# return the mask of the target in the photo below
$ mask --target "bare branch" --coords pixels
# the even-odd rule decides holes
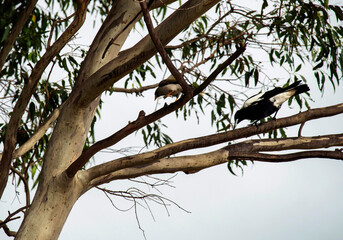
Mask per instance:
[[[243,148],[236,147],[235,144],[229,146],[212,152],[198,155],[184,156],[179,157],[163,158],[153,162],[115,171],[105,176],[94,179],[91,183],[91,187],[118,179],[133,178],[148,174],[174,173],[179,171],[183,171],[187,173],[192,173],[213,166],[225,163],[231,160],[245,160],[269,162],[286,162],[310,158],[319,158],[343,160],[343,152],[339,150],[331,151],[307,151],[288,154],[264,154],[248,151],[254,148],[254,142],[250,140],[250,143],[242,142],[250,147],[247,151]],[[266,141],[260,139],[260,143],[266,142],[265,145],[271,144],[271,141],[276,146],[283,150],[288,149],[287,146],[281,141],[291,141],[291,139],[277,139],[271,140],[267,139]],[[343,134],[336,138],[334,137],[331,143],[328,140],[323,143],[322,147],[334,146],[343,146]],[[313,138],[310,137],[306,138],[300,138],[298,143],[294,145],[294,149],[301,146],[304,148],[311,148],[311,145],[307,144],[310,141],[317,141],[316,137]],[[334,135],[329,136],[322,136],[330,139]],[[244,150],[245,151],[239,151],[238,149]]]
[[[5,232],[8,236],[16,236],[16,232],[15,231],[11,231],[6,224],[9,222],[14,220],[20,218],[20,216],[12,218],[14,216],[20,212],[26,210],[26,209],[31,206],[29,205],[22,207],[18,209],[12,213],[9,213],[9,216],[3,221],[0,220],[0,229],[3,228]]]
[[[137,204],[149,211],[153,219],[155,220],[154,215],[151,208],[150,209],[149,201],[156,203],[163,206],[169,217],[169,212],[168,208],[171,204],[186,212],[191,213],[170,199],[157,194],[147,193],[137,188],[133,187],[130,188],[125,191],[115,191],[103,188],[97,187],[96,188],[102,191],[110,201],[113,207],[119,211],[123,211],[116,206],[112,200],[109,195],[120,197],[133,202],[133,205],[128,209],[124,211],[134,209],[137,223],[144,236],[144,231],[140,224],[138,214]]]
[[[248,140],[240,143],[232,144],[224,148],[230,151],[237,152],[254,152],[273,151],[277,151],[293,149],[314,149],[325,148],[335,146],[341,146],[343,143],[343,134],[335,134],[331,135],[327,135],[311,137],[293,137],[277,139],[260,139]]]
[[[0,220],[0,228],[4,228],[3,229],[7,236],[14,237],[16,236],[17,232],[13,231],[11,231],[7,225],[7,224]],[[13,218],[12,220],[14,220]]]
[[[84,172],[87,178],[92,179],[112,173],[122,169],[147,164],[168,156],[187,150],[211,146],[222,143],[255,135],[268,132],[274,129],[296,125],[310,120],[325,117],[327,117],[343,113],[343,104],[339,104],[328,107],[309,110],[289,117],[278,119],[274,121],[267,122],[259,126],[260,127],[252,126],[246,127],[222,133],[201,137],[186,140],[169,144],[165,146],[153,151],[132,156],[125,157],[90,168]],[[336,140],[333,142],[333,136],[329,136],[332,141],[325,142],[328,144],[340,141],[342,141],[343,137],[341,135],[337,135]],[[325,141],[321,138],[312,138],[312,142],[316,139],[319,145]],[[269,145],[271,150],[271,148],[276,149],[274,145]],[[306,139],[304,138],[296,138],[302,143],[301,139]],[[293,138],[290,140],[296,142]],[[263,143],[267,141],[274,141],[272,140],[267,140]],[[295,148],[294,144],[291,148]]]
[[[237,153],[237,157],[236,154],[230,155],[230,159],[240,160],[244,160],[259,161],[264,162],[277,163],[288,162],[302,159],[317,158],[343,160],[343,153],[340,151],[306,151],[302,152],[298,152],[290,154],[265,154],[253,152],[243,152]]]
[[[130,93],[134,93],[138,95],[139,95],[143,92],[147,90],[153,89],[157,87],[158,87],[158,82],[157,84],[153,84],[151,85],[145,86],[138,88],[133,88],[129,89],[125,88],[121,88],[113,87],[109,88],[109,91],[115,92]]]

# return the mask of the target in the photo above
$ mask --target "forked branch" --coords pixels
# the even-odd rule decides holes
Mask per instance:
[[[285,150],[291,147],[294,149],[312,149],[311,142],[315,142],[319,140],[317,137],[308,137],[306,138],[299,138],[297,142],[292,143],[292,139],[275,139],[259,140],[260,145],[254,146],[256,142],[252,141],[248,141],[241,143],[233,144],[221,149],[208,153],[196,155],[175,157],[163,158],[130,167],[116,171],[114,171],[106,175],[97,177],[91,181],[89,188],[118,179],[124,179],[137,177],[149,174],[174,173],[179,171],[183,171],[187,173],[191,173],[220,164],[226,163],[232,160],[245,160],[269,162],[273,163],[278,162],[287,162],[301,159],[316,158],[343,160],[343,153],[341,150],[327,151],[306,151],[289,154],[270,154],[260,153],[259,150],[264,145],[272,144],[280,150]],[[337,136],[333,135],[322,136],[320,140],[322,143],[321,147],[339,146],[343,146],[343,133]],[[313,148],[318,147],[314,143]],[[246,150],[243,146],[249,146]],[[284,143],[288,142],[290,145]]]
[[[71,164],[66,171],[68,177],[73,177],[79,169],[80,169],[85,165],[88,160],[98,152],[117,143],[128,135],[145,126],[173,112],[181,107],[188,102],[191,98],[195,96],[204,90],[218,75],[221,71],[229,65],[235,60],[245,51],[245,46],[238,48],[225,62],[218,66],[215,70],[199,87],[194,90],[193,94],[187,96],[183,95],[179,100],[156,111],[146,116],[140,114],[136,121],[131,122],[120,130],[108,137],[96,143],[82,153],[82,155]]]
[[[186,140],[169,144],[156,150],[132,156],[125,157],[106,163],[96,166],[85,171],[86,177],[92,179],[111,174],[122,169],[127,169],[133,167],[140,166],[154,162],[168,156],[191,149],[201,148],[248,137],[261,133],[265,133],[278,128],[292,126],[314,119],[332,116],[343,113],[343,104],[333,105],[333,106],[309,110],[289,117],[278,119],[274,121],[266,122],[258,127],[254,126],[245,127],[222,133],[205,136]],[[312,138],[312,144],[317,143],[322,147],[327,147],[322,145],[324,140],[316,138]],[[336,144],[339,141],[343,141],[343,136],[337,134],[337,139],[331,142]],[[293,139],[288,139],[288,141],[293,142],[293,145],[287,144],[292,149],[296,148],[294,144],[298,142]],[[297,138],[298,141],[302,141],[306,138]],[[331,135],[330,140],[335,138]],[[274,141],[272,140],[264,140],[267,141]]]

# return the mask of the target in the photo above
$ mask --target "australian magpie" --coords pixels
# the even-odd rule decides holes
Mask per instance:
[[[175,78],[171,77],[170,78],[163,80],[159,83],[158,87],[155,91],[155,101],[158,97],[163,96],[166,98],[170,96],[174,96],[178,98],[180,93],[184,90],[182,88],[181,86],[177,81]]]
[[[257,94],[247,99],[240,110],[237,111],[234,117],[237,124],[245,119],[254,121],[253,124],[256,124],[257,121],[271,115],[275,112],[274,119],[278,111],[283,103],[293,96],[306,92],[310,90],[307,84],[301,84],[300,85],[301,81],[295,81],[294,83],[288,86],[283,88],[277,87],[272,90],[262,93]]]

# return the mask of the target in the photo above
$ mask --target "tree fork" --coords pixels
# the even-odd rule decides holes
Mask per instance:
[[[98,152],[104,149],[117,143],[124,138],[135,131],[173,112],[181,107],[189,101],[193,97],[197,95],[205,89],[217,76],[221,71],[229,65],[241,55],[245,50],[245,45],[237,49],[232,55],[213,72],[210,75],[199,87],[194,90],[193,94],[187,96],[183,95],[180,99],[175,102],[160,109],[155,112],[151,113],[150,115],[138,117],[135,121],[131,122],[120,130],[108,137],[104,139],[97,142],[89,148],[82,153],[82,155],[71,164],[66,171],[66,172],[69,177],[73,177],[77,172],[80,169],[86,164],[88,160]]]

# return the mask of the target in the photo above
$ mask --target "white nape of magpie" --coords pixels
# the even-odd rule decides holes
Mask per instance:
[[[245,119],[254,121],[253,124],[256,124],[257,121],[271,115],[275,112],[274,119],[275,119],[277,113],[283,103],[293,96],[306,92],[310,90],[307,84],[303,84],[299,85],[302,81],[296,81],[287,87],[282,88],[278,87],[264,93],[260,93],[253,96],[247,99],[240,110],[237,111],[234,117],[237,124]]]

